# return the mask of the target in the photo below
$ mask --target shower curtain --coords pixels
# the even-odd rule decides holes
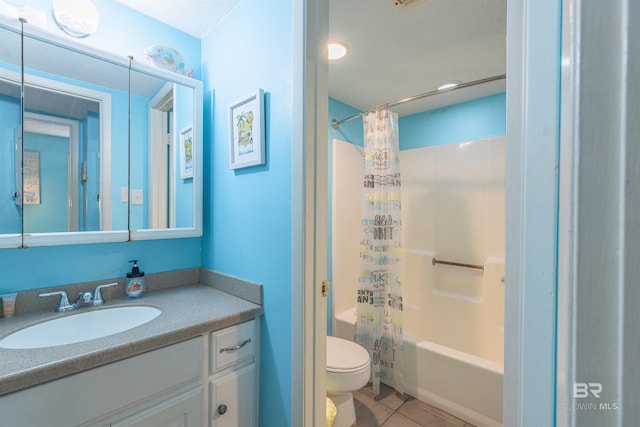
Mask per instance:
[[[367,113],[364,117],[364,132],[365,140],[363,216],[361,223],[360,266],[358,279],[356,332],[355,341],[368,350],[371,358],[373,394],[378,395],[381,381],[395,388],[398,392],[403,393],[402,349],[403,345],[402,330],[402,299],[401,266],[402,261],[400,175],[397,114],[387,109]]]

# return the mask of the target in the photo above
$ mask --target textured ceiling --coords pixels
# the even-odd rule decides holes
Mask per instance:
[[[351,50],[346,58],[329,63],[329,96],[362,110],[434,90],[440,82],[449,80],[470,81],[506,73],[506,0],[404,0],[405,6],[399,0],[330,0],[330,39],[345,41]],[[213,29],[241,0],[117,0],[132,8],[200,38]],[[401,116],[504,91],[504,81],[458,90],[402,105],[394,108]]]
[[[506,0],[414,0],[406,6],[398,5],[392,0],[330,0],[330,39],[345,41],[350,47],[350,54],[342,60],[331,62],[329,70],[329,90],[331,96],[362,110],[435,90],[440,83],[449,80],[470,81],[506,73]],[[488,84],[478,87],[458,90],[393,108],[401,115],[462,101],[504,90],[504,81]]]
[[[214,28],[241,0],[115,0],[131,8],[192,35],[198,38],[202,38]]]

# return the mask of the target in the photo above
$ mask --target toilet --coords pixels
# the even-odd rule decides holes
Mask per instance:
[[[352,427],[356,421],[355,410],[352,392],[361,388],[367,384],[370,379],[370,359],[368,351],[357,343],[332,336],[327,336],[327,368],[326,381],[327,395],[333,402],[337,409],[337,414],[334,420],[333,427]]]

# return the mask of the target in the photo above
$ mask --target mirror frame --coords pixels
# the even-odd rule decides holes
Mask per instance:
[[[118,230],[42,233],[25,234],[23,229],[19,234],[8,234],[0,235],[0,248],[9,248],[98,243],[197,237],[202,236],[203,158],[203,86],[201,81],[147,65],[140,62],[76,42],[38,28],[24,25],[24,35],[33,39],[111,63],[144,74],[191,88],[193,92],[193,158],[194,158],[192,227],[155,229]],[[102,136],[101,149],[110,155],[111,129],[101,128]],[[16,22],[0,17],[0,29],[19,33],[20,29]],[[101,114],[111,111],[111,98],[101,103]],[[74,93],[70,88],[80,89],[71,85],[66,85],[65,92]],[[24,84],[32,84],[34,76],[29,76]],[[108,186],[111,186],[110,169],[109,174]],[[25,122],[23,117],[21,123]]]

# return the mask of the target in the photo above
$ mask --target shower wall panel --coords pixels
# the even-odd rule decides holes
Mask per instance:
[[[400,153],[402,184],[404,328],[406,334],[500,363],[503,357],[504,289],[501,279],[504,274],[504,149],[505,137],[500,136],[454,144],[405,150]],[[333,311],[337,316],[355,306],[359,259],[360,222],[362,197],[362,148],[335,139],[333,149],[333,206],[332,219]],[[441,260],[483,265],[485,271],[431,263],[434,257]]]

